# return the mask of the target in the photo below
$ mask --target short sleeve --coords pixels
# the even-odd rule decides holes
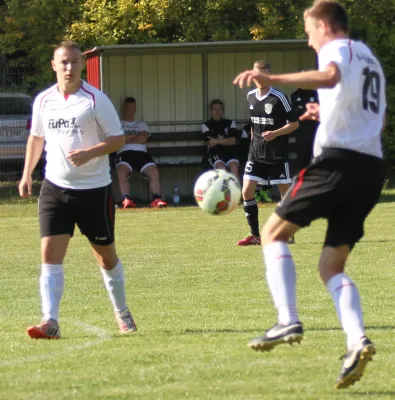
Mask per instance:
[[[298,121],[298,118],[293,108],[292,108],[287,96],[284,94],[283,93],[281,97],[280,95],[280,99],[283,106],[284,112],[284,118],[287,123],[295,122]]]
[[[42,110],[41,108],[43,99],[44,98],[40,95],[35,98],[33,105],[32,116],[32,122],[31,127],[30,134],[34,136],[41,137],[45,136],[45,133],[43,128],[42,119]]]
[[[140,121],[140,132],[143,131],[147,132],[150,136],[150,134],[149,128],[146,122],[142,121]]]
[[[116,111],[113,105],[106,95],[102,94],[101,96],[98,96],[95,109],[96,120],[100,127],[103,131],[106,136],[119,136],[124,134],[120,120]]]
[[[331,62],[335,63],[339,68],[342,77],[347,76],[351,64],[352,58],[351,41],[341,41],[340,43],[335,41],[330,43],[325,46],[320,50],[318,58],[319,68],[320,71],[324,70]]]

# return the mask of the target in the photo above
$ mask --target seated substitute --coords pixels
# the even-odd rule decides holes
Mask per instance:
[[[250,234],[238,242],[238,246],[259,245],[261,241],[260,237],[257,202],[254,196],[257,184],[268,185],[277,185],[282,199],[290,186],[291,180],[287,159],[288,147],[288,140],[287,135],[295,130],[299,126],[298,121],[285,94],[267,85],[263,85],[259,82],[254,82],[257,88],[251,91],[247,95],[252,125],[252,139],[243,178],[243,185],[242,194],[245,213],[250,229]],[[270,64],[265,61],[256,61],[253,66],[254,71],[270,74]]]
[[[124,100],[123,117],[121,121],[125,136],[125,145],[117,151],[116,164],[116,168],[119,185],[122,195],[122,204],[123,208],[135,208],[136,204],[132,199],[130,195],[130,187],[129,178],[134,168],[149,179],[150,190],[153,194],[153,199],[150,204],[151,207],[166,207],[167,203],[162,199],[159,176],[159,171],[151,155],[147,152],[147,148],[146,144],[150,135],[147,124],[143,121],[135,121],[136,107],[136,101],[134,97],[129,97]]]
[[[213,169],[229,169],[231,173],[239,179],[239,163],[236,144],[238,133],[235,121],[223,118],[223,101],[216,99],[211,101],[210,105],[211,115],[212,115],[211,119],[203,123],[201,127],[202,131],[202,136],[207,145],[207,156],[208,162]]]

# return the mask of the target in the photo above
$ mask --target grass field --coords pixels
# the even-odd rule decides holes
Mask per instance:
[[[71,243],[65,262],[66,286],[61,306],[62,339],[58,341],[33,341],[24,333],[27,326],[40,320],[40,305],[38,292],[39,258],[39,236],[35,202],[0,205],[0,285],[0,330],[2,342],[0,356],[0,399],[288,399],[395,399],[395,393],[395,338],[395,285],[394,270],[395,238],[395,203],[388,195],[367,220],[365,237],[352,253],[347,271],[359,287],[369,336],[377,346],[375,361],[369,364],[361,382],[346,391],[336,391],[333,387],[342,362],[337,359],[344,353],[344,336],[340,329],[330,297],[317,277],[316,267],[325,228],[324,221],[319,221],[296,235],[297,242],[292,248],[298,271],[298,295],[300,316],[305,326],[305,337],[300,346],[281,346],[269,353],[255,353],[246,347],[248,340],[259,335],[275,322],[276,315],[263,276],[260,247],[238,248],[234,243],[248,232],[242,208],[227,217],[213,217],[205,214],[196,207],[185,207],[156,210],[143,209],[118,211],[116,227],[118,252],[126,270],[128,302],[140,330],[133,336],[124,337],[118,334],[108,297],[86,240],[77,232]],[[260,221],[264,221],[274,208],[270,205],[260,208]]]

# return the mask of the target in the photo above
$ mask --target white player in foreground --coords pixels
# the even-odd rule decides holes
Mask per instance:
[[[267,75],[254,70],[246,71],[235,78],[234,83],[241,87],[256,82],[268,85],[277,84],[303,88],[318,89],[320,105],[311,104],[303,118],[320,119],[320,124],[315,140],[314,159],[308,167],[300,172],[281,204],[267,222],[261,234],[267,281],[278,313],[278,322],[263,335],[249,342],[249,347],[255,350],[269,350],[282,343],[300,342],[303,336],[303,327],[300,321],[296,305],[296,277],[295,266],[287,242],[300,228],[308,226],[314,219],[325,218],[329,222],[319,263],[320,276],[331,295],[343,329],[347,337],[347,351],[341,372],[336,381],[336,389],[345,388],[360,379],[367,363],[375,353],[375,346],[366,336],[358,290],[352,280],[344,272],[345,264],[350,252],[363,235],[364,221],[379,199],[384,179],[381,143],[381,136],[386,108],[385,81],[381,64],[365,44],[348,39],[348,17],[344,8],[337,2],[321,0],[305,11],[305,29],[309,39],[309,44],[318,54],[319,70],[293,74]],[[368,182],[370,190],[365,190]]]

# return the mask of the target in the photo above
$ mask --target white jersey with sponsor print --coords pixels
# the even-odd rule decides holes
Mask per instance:
[[[102,142],[109,136],[123,135],[120,120],[113,105],[106,95],[82,80],[81,88],[75,93],[66,98],[58,92],[57,84],[42,92],[36,97],[33,107],[31,134],[35,136],[45,137],[46,162],[45,177],[51,182],[60,187],[75,189],[89,189],[106,186],[111,183],[109,160],[107,155],[95,158],[83,165],[78,167],[73,166],[66,158],[69,152],[73,150],[90,148]]]
[[[125,121],[121,120],[122,127],[125,135],[126,135],[126,141],[128,135],[135,134],[139,133],[143,131],[149,133],[148,126],[144,121]],[[117,151],[117,154],[127,150],[142,151],[147,152],[147,145],[138,143],[125,143],[125,145]]]
[[[341,75],[341,81],[332,89],[319,89],[320,113],[321,122],[316,135],[314,149],[314,156],[320,155],[322,149],[327,147],[348,149],[382,158],[381,133],[386,106],[385,87],[385,78],[380,63],[365,44],[347,39],[338,39],[327,44],[319,51],[319,69],[322,70],[332,62],[338,65]]]

